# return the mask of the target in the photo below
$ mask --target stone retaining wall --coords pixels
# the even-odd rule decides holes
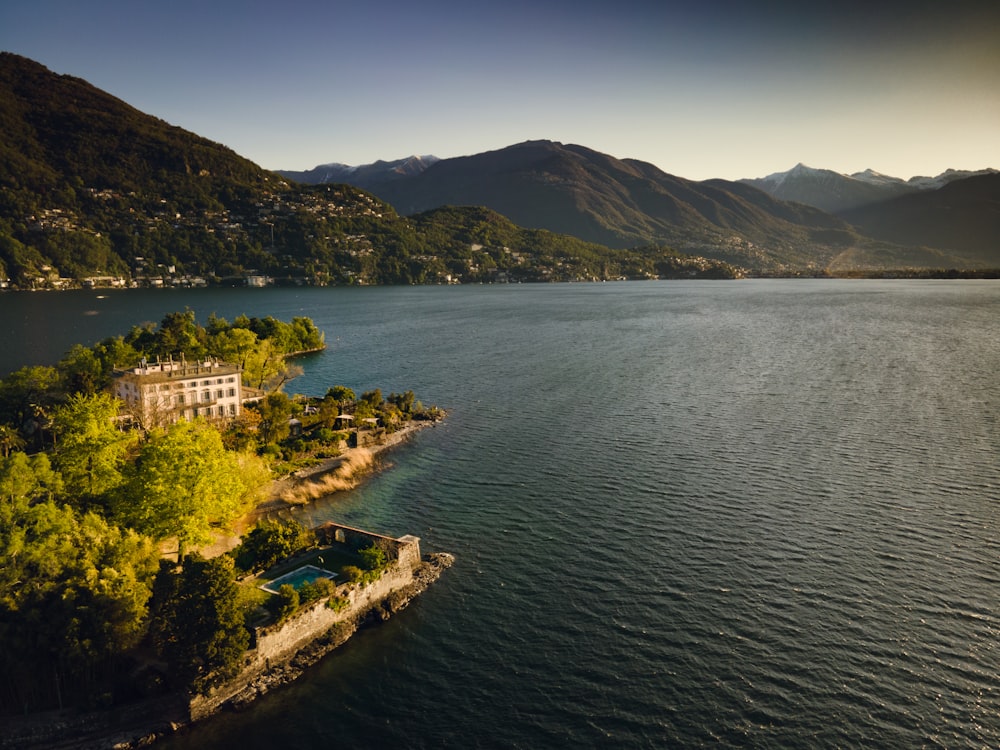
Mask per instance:
[[[355,550],[376,544],[386,552],[389,564],[379,579],[366,585],[355,583],[338,586],[335,596],[347,600],[347,606],[337,610],[329,608],[327,599],[318,600],[301,608],[283,623],[256,629],[253,648],[247,651],[242,671],[237,677],[212,691],[206,696],[196,696],[191,703],[191,720],[196,721],[217,711],[220,707],[245,690],[258,676],[286,663],[301,650],[340,625],[347,625],[338,630],[353,632],[366,613],[395,593],[414,584],[416,571],[421,563],[419,538],[411,536],[395,539],[332,523],[328,523],[318,528],[316,533],[334,543],[340,542]]]

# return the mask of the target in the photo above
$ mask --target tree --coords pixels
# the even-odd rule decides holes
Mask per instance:
[[[0,424],[0,453],[6,458],[14,451],[19,450],[25,447],[26,442],[17,429],[7,424]]]
[[[71,393],[91,394],[104,387],[107,383],[102,363],[93,349],[78,344],[73,346],[70,350],[58,364],[57,368],[61,374],[66,390]]]
[[[305,529],[295,521],[281,521],[265,519],[257,522],[254,526],[243,538],[240,545],[233,551],[238,568],[251,572],[265,570],[308,544],[309,540]]]
[[[151,634],[160,653],[167,662],[172,679],[177,686],[205,693],[215,682],[234,675],[249,644],[249,634],[244,626],[232,557],[224,555],[207,560],[195,555],[185,558],[183,567],[179,572],[168,564],[163,564],[157,577],[152,611]]]
[[[276,391],[286,382],[301,373],[301,369],[296,366],[289,365],[284,356],[284,351],[268,337],[258,341],[256,349],[248,354],[245,359],[244,370],[244,382],[254,388]]]
[[[370,571],[379,571],[384,569],[387,565],[387,557],[385,551],[376,545],[372,545],[358,551],[364,569]]]
[[[153,353],[162,357],[174,356],[182,354],[192,360],[200,360],[206,355],[206,349],[204,343],[205,334],[204,329],[197,324],[194,311],[189,309],[184,312],[175,312],[167,314],[163,319],[157,332],[157,341]]]
[[[325,397],[333,400],[342,406],[349,402],[353,402],[356,398],[355,392],[348,387],[339,385],[329,388]]]
[[[411,389],[401,394],[391,393],[387,400],[398,408],[400,412],[407,415],[412,413],[415,395]]]
[[[300,607],[300,599],[299,592],[290,584],[284,584],[279,587],[279,591],[272,601],[272,611],[277,622],[282,622],[294,613]]]
[[[19,427],[29,440],[33,439],[37,448],[42,448],[42,430],[47,427],[47,415],[61,398],[60,377],[56,368],[43,366],[24,367],[12,373],[0,383],[0,421]]]
[[[109,381],[115,368],[127,368],[137,365],[142,357],[141,353],[121,336],[107,338],[94,346],[93,351],[101,363],[102,371],[105,381]]]
[[[48,455],[38,454],[29,457],[24,452],[14,452],[0,459],[0,499],[9,501],[12,507],[21,503],[42,498],[50,499],[62,491],[62,480],[60,475],[52,469]]]
[[[289,436],[289,421],[292,411],[292,402],[286,394],[281,392],[276,392],[268,395],[259,405],[261,420],[259,427],[261,439],[264,444],[277,443]]]
[[[45,463],[39,464],[35,483],[21,483],[20,495],[0,505],[0,576],[0,672],[8,682],[6,691],[0,695],[0,706],[11,700],[19,711],[27,705],[40,706],[59,704],[74,694],[85,704],[91,701],[96,683],[108,684],[114,654],[135,644],[145,631],[148,600],[159,554],[152,541],[131,530],[117,528],[93,513],[82,514],[48,500],[29,502],[29,498],[41,496],[46,482]],[[24,472],[25,463],[14,455],[18,471]],[[12,461],[8,460],[5,473],[9,478]],[[55,679],[40,681],[40,674]]]
[[[235,328],[222,331],[212,338],[210,344],[212,354],[229,363],[238,364],[245,369],[247,365],[248,358],[254,353],[258,345],[257,335],[248,329]]]
[[[116,517],[156,539],[178,538],[179,560],[190,547],[210,541],[213,525],[229,525],[248,509],[268,478],[268,471],[262,460],[249,454],[226,451],[218,430],[200,419],[191,422],[181,421],[164,430],[151,431],[115,501]]]
[[[58,440],[54,456],[56,467],[62,474],[66,490],[70,495],[84,497],[102,497],[117,487],[122,482],[122,471],[129,453],[137,439],[135,434],[118,430],[116,419],[119,413],[119,402],[107,392],[89,395],[78,394],[70,397],[66,403],[53,411],[53,426]]]

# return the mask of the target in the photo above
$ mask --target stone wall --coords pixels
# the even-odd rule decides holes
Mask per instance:
[[[317,529],[317,534],[333,543],[341,542],[354,551],[377,543],[386,553],[390,564],[377,581],[364,585],[355,583],[338,586],[335,596],[347,600],[347,606],[337,610],[329,608],[327,599],[321,599],[303,607],[282,624],[257,628],[254,634],[254,645],[246,654],[242,671],[236,678],[217,688],[208,695],[195,697],[191,703],[191,720],[196,721],[215,712],[222,706],[241,693],[259,676],[285,664],[305,648],[332,631],[343,633],[345,641],[370,611],[379,606],[384,600],[414,584],[416,570],[421,564],[419,538],[410,535],[395,539],[328,522]]]
[[[207,717],[228,706],[237,707],[251,702],[271,689],[296,679],[303,670],[349,639],[361,625],[386,619],[406,606],[410,600],[425,590],[454,560],[448,553],[435,553],[421,559],[419,539],[410,535],[395,539],[329,523],[330,532],[342,531],[345,540],[362,548],[376,541],[386,552],[391,564],[379,580],[365,586],[349,583],[338,588],[338,595],[347,599],[349,604],[338,612],[326,606],[326,600],[311,603],[280,625],[257,629],[255,647],[246,652],[244,668],[237,677],[206,695],[189,700],[182,694],[173,694],[108,711],[88,712],[66,711],[0,718],[0,750],[58,747],[62,750],[123,750],[144,747],[184,726]]]

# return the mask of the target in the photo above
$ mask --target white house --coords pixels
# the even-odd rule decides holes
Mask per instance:
[[[214,419],[228,419],[240,416],[242,400],[241,366],[209,360],[192,364],[183,360],[149,363],[144,358],[138,367],[114,371],[113,394],[128,405],[133,415],[144,427],[163,426],[184,419],[190,420],[198,416]]]

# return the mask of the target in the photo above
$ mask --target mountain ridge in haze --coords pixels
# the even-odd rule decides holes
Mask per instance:
[[[693,181],[666,173],[654,165],[635,159],[620,159],[577,145],[537,139],[474,155],[443,159],[412,175],[368,188],[405,216],[442,205],[484,205],[524,226],[543,228],[617,248],[663,243],[685,252],[703,254],[758,269],[839,267],[846,262],[866,267],[952,265],[963,261],[933,250],[895,247],[865,237],[846,221],[807,204],[783,201],[750,184],[721,180]]]
[[[848,175],[826,169],[809,167],[800,162],[790,170],[775,173],[759,178],[745,178],[738,181],[758,188],[779,199],[807,204],[835,214],[873,204],[911,193],[939,189],[952,182],[974,176],[996,173],[995,169],[985,169],[974,171],[948,169],[935,177],[915,176],[907,180],[879,173],[870,169]]]

